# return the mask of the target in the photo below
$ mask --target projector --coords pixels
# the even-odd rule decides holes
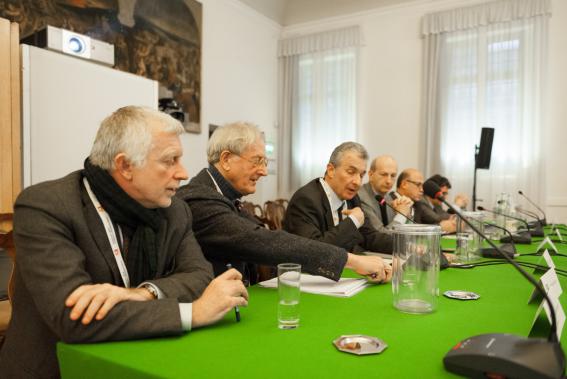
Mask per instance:
[[[84,35],[67,30],[50,26],[49,26],[21,40],[21,43],[27,44],[67,54],[99,63],[109,66],[114,66],[114,45],[88,37]]]

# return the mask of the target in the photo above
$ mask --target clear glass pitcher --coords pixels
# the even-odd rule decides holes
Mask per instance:
[[[477,233],[460,219],[457,221],[456,241],[457,243],[456,254],[460,262],[469,262],[478,259],[481,255],[481,251],[483,240],[480,234]],[[464,211],[460,214],[469,221],[482,233],[484,233],[484,216],[483,212],[477,211]]]
[[[438,283],[440,259],[440,245],[441,227],[436,225],[408,224],[394,225],[393,234],[394,241],[392,290],[393,294],[393,305],[402,312],[419,314],[433,312],[437,307],[439,292]]]

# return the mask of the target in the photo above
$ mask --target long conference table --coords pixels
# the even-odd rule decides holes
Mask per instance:
[[[461,301],[440,296],[437,310],[431,314],[419,315],[402,313],[393,307],[391,285],[372,285],[351,298],[340,298],[302,293],[300,303],[301,320],[300,327],[294,330],[280,330],[277,326],[277,291],[256,286],[249,288],[250,299],[248,308],[241,308],[241,322],[236,323],[234,312],[230,312],[216,325],[194,330],[182,336],[132,341],[91,344],[58,344],[57,351],[63,378],[337,378],[360,377],[387,378],[451,378],[456,376],[444,370],[442,359],[452,346],[464,338],[485,333],[509,333],[526,336],[530,333],[539,304],[527,304],[533,287],[510,265],[494,265],[468,269],[449,268],[440,272],[439,292],[459,289],[473,291],[480,295],[480,299],[473,301]],[[337,337],[349,334],[363,334],[380,338],[389,346],[382,354],[359,356],[338,351],[332,343]],[[534,238],[532,245],[516,245],[521,256],[516,261],[537,263],[541,257],[524,255],[534,253],[540,239]],[[567,256],[553,256],[557,268],[567,268]],[[556,244],[560,253],[567,254],[567,245]],[[443,247],[454,246],[455,240],[442,240]],[[567,284],[567,278],[559,276],[563,289]],[[345,272],[345,276],[356,276],[351,272]]]

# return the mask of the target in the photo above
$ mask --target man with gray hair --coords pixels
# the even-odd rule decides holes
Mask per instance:
[[[83,170],[74,172],[60,179],[37,184],[24,190],[15,202],[14,237],[17,250],[12,317],[0,355],[0,376],[8,378],[54,378],[60,375],[56,354],[56,342],[77,343],[135,339],[180,334],[187,330],[215,322],[234,306],[247,304],[247,292],[237,271],[231,270],[208,285],[212,278],[211,266],[204,258],[191,230],[192,219],[189,208],[174,196],[181,180],[187,179],[187,173],[181,163],[182,149],[179,136],[183,131],[181,124],[166,114],[147,108],[130,106],[119,109],[103,121],[97,134],[90,157],[86,159]]]
[[[295,192],[289,203],[284,220],[284,229],[295,234],[334,245],[354,253],[370,252],[379,253],[391,253],[393,246],[392,236],[374,229],[365,217],[357,192],[362,184],[362,180],[365,174],[368,155],[365,148],[361,144],[354,142],[344,142],[333,150],[323,178],[316,178]]]
[[[212,262],[215,274],[223,273],[228,263],[244,271],[245,263],[272,265],[287,262],[302,264],[302,271],[338,280],[344,268],[350,268],[376,282],[389,280],[389,274],[382,260],[377,257],[362,257],[347,253],[344,249],[293,235],[283,231],[267,229],[242,210],[240,204],[241,197],[254,193],[259,179],[267,174],[267,161],[263,136],[256,126],[246,123],[233,123],[216,129],[209,142],[207,152],[209,167],[204,169],[191,180],[189,184],[178,191],[178,196],[189,204],[194,217],[193,229],[206,257]]]

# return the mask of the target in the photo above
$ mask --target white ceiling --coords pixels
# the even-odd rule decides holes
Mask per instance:
[[[417,0],[239,0],[242,2],[283,26],[287,26],[307,22],[349,14],[365,11],[377,8],[399,5],[405,3],[414,2]]]

